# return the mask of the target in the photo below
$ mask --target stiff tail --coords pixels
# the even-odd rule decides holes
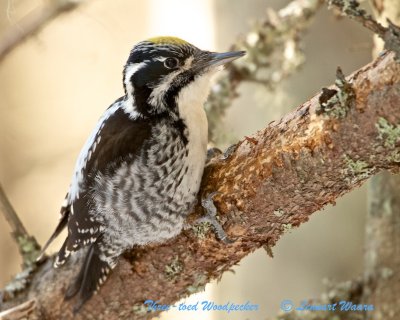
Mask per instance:
[[[90,299],[92,296],[106,280],[110,272],[115,265],[116,259],[107,259],[107,261],[102,260],[98,241],[90,246],[85,258],[83,265],[78,275],[68,288],[65,294],[65,299],[70,299],[76,295],[78,295],[77,301],[74,307],[74,313],[77,313],[86,301]]]
[[[61,211],[61,218],[55,230],[49,239],[43,247],[39,256],[36,260],[37,261],[41,261],[48,247],[52,242],[63,230],[66,226],[67,225],[70,212],[70,207],[71,206],[67,205],[66,206],[62,206]]]

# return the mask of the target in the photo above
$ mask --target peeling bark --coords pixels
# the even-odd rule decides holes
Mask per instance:
[[[320,93],[280,120],[270,124],[264,129],[238,143],[231,153],[214,158],[205,173],[201,193],[206,194],[212,191],[221,192],[214,198],[219,211],[219,217],[230,238],[237,238],[236,242],[228,245],[217,241],[210,230],[199,228],[187,229],[174,239],[162,245],[136,249],[124,257],[99,293],[91,299],[74,319],[145,319],[157,313],[147,314],[143,304],[146,299],[158,300],[160,304],[171,304],[184,297],[202,289],[212,279],[217,278],[251,252],[264,245],[273,246],[286,231],[307,221],[310,215],[361,184],[372,175],[384,169],[398,171],[400,162],[400,151],[399,138],[395,134],[400,122],[400,65],[395,62],[393,53],[385,53],[372,63],[359,70],[347,79],[351,85],[338,78],[334,92],[323,98],[324,106],[320,105]],[[63,301],[63,295],[68,284],[76,274],[80,266],[81,257],[76,254],[64,268],[54,270],[51,266],[52,258],[39,266],[32,276],[30,285],[15,297],[5,297],[4,309],[35,297],[37,307],[35,315],[41,319],[72,319],[72,301]],[[201,209],[197,208],[195,215],[201,214]]]

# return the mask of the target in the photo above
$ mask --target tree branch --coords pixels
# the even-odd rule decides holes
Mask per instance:
[[[221,221],[230,238],[238,238],[235,243],[227,245],[216,240],[212,233],[200,228],[186,229],[182,234],[162,245],[135,249],[124,257],[99,293],[91,299],[74,319],[144,319],[148,317],[143,302],[147,299],[159,300],[160,304],[171,304],[184,297],[202,289],[212,279],[218,278],[248,254],[263,245],[274,246],[284,233],[306,221],[310,215],[361,184],[372,175],[384,169],[399,170],[400,160],[399,128],[400,118],[400,65],[395,62],[393,53],[385,53],[372,63],[356,72],[345,81],[339,74],[337,86],[315,96],[279,121],[271,123],[267,128],[239,142],[231,153],[215,158],[206,169],[200,194],[219,191],[219,195],[215,197]],[[38,300],[37,316],[46,319],[72,319],[72,303],[63,299],[65,289],[75,276],[82,262],[82,256],[75,255],[64,268],[54,270],[48,260],[34,271],[30,285],[17,296],[5,298],[4,309],[34,297]],[[195,216],[201,213],[201,209],[197,208]]]
[[[81,2],[77,0],[54,0],[48,5],[37,8],[20,20],[17,25],[11,28],[4,33],[0,42],[0,61],[6,57],[8,53],[9,53],[26,39],[40,31],[44,26],[61,14],[75,9]]]

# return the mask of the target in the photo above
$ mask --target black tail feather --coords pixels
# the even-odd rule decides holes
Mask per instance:
[[[111,265],[107,262],[100,259],[100,255],[98,241],[90,246],[83,265],[77,277],[74,281],[68,288],[65,294],[65,299],[70,299],[78,294],[78,299],[74,307],[74,313],[77,313],[87,300],[89,300],[105,281],[112,268],[115,264]]]
[[[83,282],[84,275],[85,273],[85,267],[88,263],[88,258],[89,260],[92,254],[92,250],[93,246],[91,246],[88,252],[83,265],[80,270],[78,275],[69,286],[65,294],[65,300],[68,300],[72,298],[77,294],[80,289]]]

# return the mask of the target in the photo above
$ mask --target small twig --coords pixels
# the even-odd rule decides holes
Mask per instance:
[[[57,1],[51,1],[52,4],[38,8],[34,10],[19,21],[16,26],[10,28],[2,35],[2,39],[0,42],[0,61],[5,58],[7,54],[11,52],[14,48],[20,44],[26,39],[39,31],[48,23],[61,14],[76,8],[80,3],[79,1],[69,0],[59,0]]]
[[[36,307],[36,301],[32,299],[25,302],[10,309],[0,312],[0,320],[17,320],[28,319],[28,316],[33,312]]]
[[[271,90],[282,80],[294,73],[304,63],[304,56],[300,44],[301,34],[306,31],[316,13],[323,3],[323,0],[294,0],[277,12],[271,9],[267,10],[265,17],[257,21],[248,33],[238,38],[232,48],[234,50],[245,50],[247,54],[244,58],[227,66],[226,72],[213,87],[205,107],[207,112],[209,124],[209,137],[217,145],[228,142],[221,134],[221,123],[226,111],[232,104],[234,99],[238,97],[237,91],[239,83],[246,82],[255,83]]]
[[[12,206],[5,193],[3,188],[0,183],[0,210],[4,215],[6,219],[9,223],[11,227],[12,231],[12,235],[14,239],[18,245],[20,252],[23,258],[24,266],[28,266],[31,265],[40,249],[40,247],[34,237],[31,237],[23,225],[16,212]]]
[[[359,7],[359,2],[356,0],[327,0],[329,6],[339,9],[343,14],[357,21],[362,24],[362,25],[376,34],[384,41],[385,45],[385,49],[394,51],[396,55],[397,60],[400,61],[400,28],[393,23],[388,19],[388,27],[383,26],[364,10]]]
[[[343,13],[353,19],[361,23],[365,27],[380,36],[384,35],[386,31],[386,28],[376,21],[371,15],[367,14],[365,10],[359,8],[359,3],[355,0],[329,0],[328,2],[329,6],[335,7]]]
[[[0,210],[4,215],[9,223],[12,229],[13,236],[16,240],[17,242],[17,238],[22,237],[27,237],[28,235],[27,231],[26,230],[18,216],[7,197],[3,188],[1,184],[0,186]]]

